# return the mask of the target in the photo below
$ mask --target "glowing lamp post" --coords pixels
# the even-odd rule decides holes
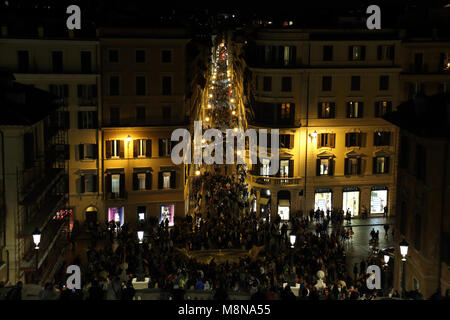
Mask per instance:
[[[38,283],[38,258],[39,246],[41,239],[41,234],[39,230],[39,229],[36,228],[32,235],[34,244],[35,244],[35,282]]]
[[[145,277],[143,268],[142,253],[142,245],[144,237],[144,232],[140,227],[137,232],[137,236],[139,241],[139,253],[138,258],[137,277],[137,281],[139,282],[143,282],[145,281]]]
[[[291,248],[294,248],[295,243],[296,239],[296,235],[290,235],[290,238]]]
[[[384,257],[385,268],[384,269],[384,293],[387,294],[388,294],[389,291],[388,286],[388,264],[390,259],[389,255],[385,254]]]
[[[399,246],[400,248],[400,252],[402,256],[402,295],[403,299],[405,297],[406,289],[406,258],[408,251],[409,244],[404,239],[400,242]]]

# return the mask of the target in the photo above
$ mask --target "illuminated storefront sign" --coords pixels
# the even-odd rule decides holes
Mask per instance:
[[[370,213],[373,214],[384,213],[384,209],[388,204],[388,192],[387,187],[383,187],[377,186],[376,187],[372,187],[371,194],[371,206]]]
[[[289,220],[290,206],[290,201],[285,199],[280,199],[278,205],[278,215],[280,216],[281,220]]]
[[[360,192],[357,187],[349,187],[343,189],[343,209],[345,213],[346,213],[349,209],[351,216],[355,216],[359,215]]]
[[[321,188],[316,190],[315,197],[315,210],[319,209],[325,211],[329,209],[330,210],[331,210],[332,204],[332,194],[331,189],[325,188]]]
[[[114,221],[120,225],[121,227],[124,223],[124,207],[111,207],[109,208],[108,209],[108,222],[113,221]]]
[[[160,208],[160,215],[159,222],[160,224],[168,219],[169,221],[168,226],[174,226],[174,208],[175,208],[174,204],[169,204],[167,205],[161,205]]]

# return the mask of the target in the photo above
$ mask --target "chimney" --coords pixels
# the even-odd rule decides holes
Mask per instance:
[[[8,29],[7,25],[2,25],[1,28],[1,36],[3,37],[7,37],[8,35]]]
[[[44,27],[41,25],[39,25],[38,28],[38,36],[39,38],[43,38],[44,36]]]

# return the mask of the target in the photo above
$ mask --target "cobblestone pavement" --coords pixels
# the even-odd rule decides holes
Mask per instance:
[[[371,238],[370,233],[373,227],[375,231],[379,231],[379,244],[378,248],[382,249],[394,246],[392,231],[393,231],[395,219],[394,217],[385,218],[379,217],[381,218],[354,219],[351,220],[351,224],[347,225],[344,221],[344,227],[349,227],[351,226],[355,234],[353,240],[348,241],[346,245],[347,263],[347,269],[352,275],[354,263],[358,263],[358,269],[359,267],[359,263],[370,255],[369,241]],[[384,224],[388,223],[389,227],[387,238],[385,236]]]

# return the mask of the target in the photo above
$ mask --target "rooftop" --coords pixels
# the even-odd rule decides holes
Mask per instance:
[[[29,85],[18,83],[12,80],[15,78],[9,73],[0,71],[0,110],[1,114],[0,121],[0,125],[31,125],[36,123],[47,117],[50,113],[58,108],[58,106],[54,101],[54,96],[48,92],[43,90],[37,89]]]
[[[410,100],[399,105],[397,111],[390,113],[384,116],[384,119],[392,123],[400,128],[412,133],[418,136],[434,138],[446,138],[450,137],[450,93],[448,93],[431,96],[418,96],[416,99]]]

